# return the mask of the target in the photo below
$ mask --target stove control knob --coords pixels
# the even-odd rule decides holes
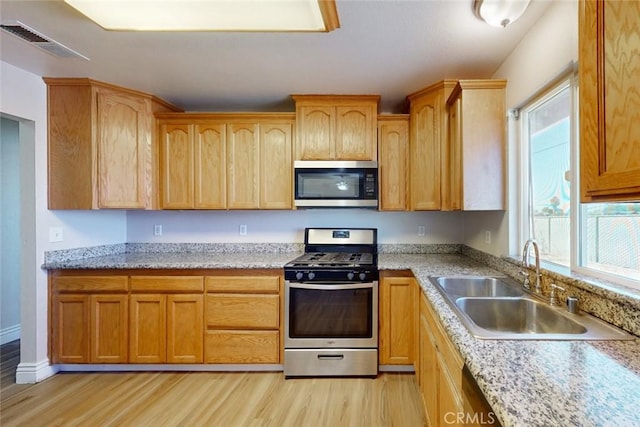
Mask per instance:
[[[315,273],[313,272],[309,272],[308,274],[308,278],[309,280],[313,280],[315,277]]]
[[[366,276],[367,275],[363,272],[359,274],[359,279],[363,281],[364,279],[365,281]]]
[[[303,276],[303,273],[301,272],[296,272],[296,275],[295,276],[297,280],[302,280]]]
[[[353,280],[355,276],[356,275],[352,272],[348,272],[350,273],[347,273],[347,277],[349,281]]]

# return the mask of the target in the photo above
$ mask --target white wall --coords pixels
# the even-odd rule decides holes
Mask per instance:
[[[46,272],[40,268],[43,261],[44,251],[124,242],[126,235],[126,213],[118,211],[112,212],[54,212],[47,210],[47,141],[46,86],[40,77],[0,61],[0,113],[4,116],[14,118],[20,122],[21,218],[22,222],[21,231],[21,362],[18,368],[17,382],[35,382],[51,374],[47,357],[47,315],[48,311],[47,278]],[[64,242],[50,243],[48,238],[51,225],[63,227]]]
[[[18,186],[20,170],[19,122],[2,117],[0,121],[0,277],[0,345],[20,338],[20,335],[20,210],[20,190]]]
[[[578,57],[578,21],[576,0],[554,1],[538,22],[524,37],[495,73],[494,78],[507,79],[506,102],[507,110],[519,107],[525,101],[567,69]],[[518,218],[520,214],[519,203],[516,196],[519,185],[519,145],[517,136],[518,122],[509,118],[508,131],[508,212],[464,212],[464,244],[497,255],[519,254],[520,236],[509,231],[518,229]],[[484,235],[487,230],[492,231],[492,245],[484,245]]]
[[[311,209],[293,211],[130,211],[127,215],[127,241],[137,243],[160,242],[180,243],[184,242],[203,243],[302,243],[304,239],[304,227],[378,227],[378,243],[458,243],[462,242],[461,214],[453,212],[383,212],[361,209]],[[163,226],[163,236],[153,236],[153,227],[156,223]],[[247,236],[239,236],[239,224],[247,224]],[[425,226],[426,234],[423,238],[417,235],[418,226]]]

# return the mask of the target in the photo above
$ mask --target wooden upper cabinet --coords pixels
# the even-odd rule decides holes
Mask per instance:
[[[335,158],[335,108],[331,106],[315,105],[302,105],[296,107],[298,143],[297,158],[307,160],[329,160]]]
[[[640,93],[638,89],[640,80],[640,50],[638,46],[640,35],[640,2],[612,0],[581,0],[579,7],[579,40],[580,120],[581,202],[624,201],[640,201]]]
[[[376,130],[379,95],[293,95],[296,105],[296,159],[301,160],[377,160]]]
[[[388,115],[378,117],[378,154],[380,210],[397,211],[404,211],[407,207],[408,168],[409,136],[409,115]]]
[[[165,209],[187,209],[193,207],[193,199],[194,183],[193,179],[194,163],[193,128],[189,125],[162,125],[160,133],[163,137],[161,145],[161,160],[162,170],[161,175],[162,201],[161,206]]]
[[[159,114],[160,166],[161,209],[291,209],[293,205],[292,174],[292,153],[294,116],[290,114],[229,114],[202,113],[198,114]]]
[[[506,133],[505,80],[461,80],[456,84],[447,101],[449,122],[448,153],[448,169],[441,174],[449,178],[449,186],[445,190],[450,200],[450,209],[473,210],[504,210],[506,206],[505,186],[506,154]]]
[[[293,122],[283,123],[264,123],[260,125],[260,145],[261,149],[260,172],[260,208],[265,209],[289,209],[293,208],[292,157],[292,144]]]
[[[228,181],[227,185],[229,209],[258,209],[260,205],[260,187],[259,183],[260,173],[260,150],[261,152],[258,124],[254,123],[234,123],[228,125],[227,161],[228,173]]]
[[[178,111],[175,107],[149,95],[84,78],[43,78],[47,85],[48,103],[48,203],[49,209],[85,209],[116,208],[133,209],[152,208],[154,204],[153,154],[152,147],[154,111]]]
[[[442,203],[449,198],[445,195],[448,183],[448,179],[445,174],[448,159],[447,142],[447,126],[446,101],[456,83],[454,80],[445,80],[408,96],[410,107],[409,169],[410,173],[409,192],[409,210],[435,210],[446,209],[448,204]]]
[[[194,186],[194,207],[205,209],[224,209],[227,205],[227,190],[226,185],[227,181],[226,164],[226,127],[224,123],[213,122],[194,125],[194,155],[195,173]]]

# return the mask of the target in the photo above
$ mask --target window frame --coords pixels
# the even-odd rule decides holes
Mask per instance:
[[[515,111],[520,122],[515,137],[519,147],[519,167],[518,208],[521,213],[518,217],[518,247],[522,248],[525,242],[532,234],[531,183],[529,124],[528,113],[568,87],[570,91],[570,168],[571,172],[570,191],[570,209],[569,218],[570,242],[569,267],[549,260],[541,259],[541,263],[546,269],[569,277],[574,273],[584,277],[632,288],[640,291],[640,281],[627,277],[588,267],[582,264],[585,256],[585,249],[581,244],[587,233],[587,224],[584,204],[580,203],[579,110],[579,84],[577,70],[573,70],[563,73],[527,100]]]

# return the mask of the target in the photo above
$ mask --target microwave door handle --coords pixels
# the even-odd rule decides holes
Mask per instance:
[[[316,290],[335,290],[358,289],[362,289],[373,288],[373,283],[367,283],[333,284],[329,283],[323,284],[319,284],[322,282],[317,282],[313,284],[305,283],[290,283],[291,288],[309,289]]]

